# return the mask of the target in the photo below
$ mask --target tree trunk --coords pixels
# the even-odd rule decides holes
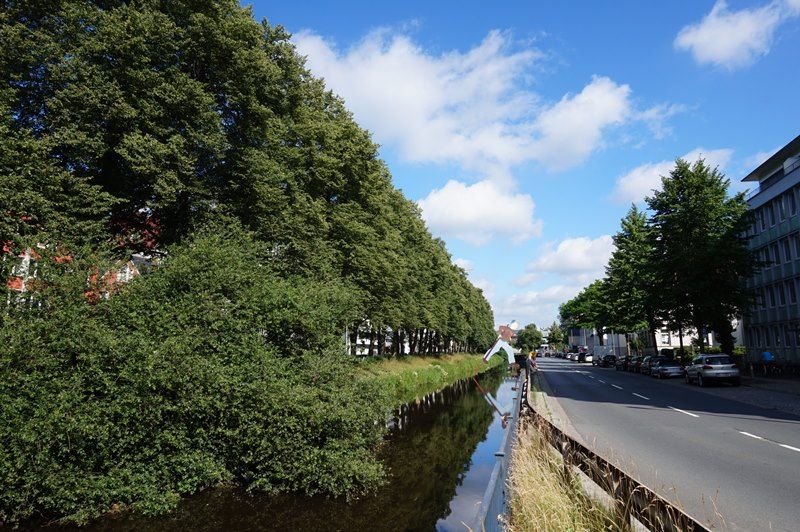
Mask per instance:
[[[350,335],[350,343],[351,355],[355,356],[358,354],[357,351],[358,333],[360,326],[359,322],[353,325],[353,329]]]
[[[680,354],[683,359],[684,353],[683,330],[683,327],[679,327],[679,338]]]
[[[374,355],[375,339],[375,332],[371,324],[370,326],[369,339],[368,356],[372,357]]]
[[[380,327],[377,332],[377,355],[380,357],[384,355],[385,347],[385,329],[382,327]]]

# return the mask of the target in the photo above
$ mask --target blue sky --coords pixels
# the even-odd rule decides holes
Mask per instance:
[[[597,2],[503,2],[492,5],[474,2],[282,2],[252,1],[253,15],[287,27],[312,72],[343,98],[359,123],[371,131],[393,175],[395,185],[420,204],[431,232],[445,240],[453,257],[486,292],[499,324],[515,319],[546,326],[556,318],[558,306],[600,275],[612,249],[611,238],[632,201],[639,204],[677,157],[704,157],[727,173],[735,190],[744,190],[739,180],[769,155],[800,133],[800,0],[747,1]]]

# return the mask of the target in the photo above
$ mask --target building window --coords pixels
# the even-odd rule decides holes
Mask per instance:
[[[776,300],[775,296],[774,287],[770,285],[767,289],[769,304],[770,308],[774,308],[776,305]]]
[[[792,332],[789,325],[788,324],[780,326],[784,330],[784,335],[785,347],[792,347],[793,345]]]
[[[792,258],[792,255],[790,243],[788,238],[784,238],[781,242],[783,246],[784,258],[785,262],[791,262]]]
[[[797,303],[797,293],[795,283],[795,279],[790,280],[786,282],[789,299],[790,304],[794,304]]]
[[[661,334],[661,344],[664,345],[670,345],[671,343],[670,334],[671,333],[662,331]]]
[[[797,205],[795,195],[795,190],[793,189],[787,193],[787,200],[788,206],[789,216],[795,216],[797,213]]]
[[[780,306],[785,306],[786,304],[786,296],[783,283],[779,283],[777,286],[779,295]]]
[[[771,254],[772,266],[776,266],[781,263],[779,246],[776,242],[770,245]]]
[[[777,202],[780,221],[784,221],[786,218],[785,199],[783,195],[776,199]]]
[[[782,344],[782,342],[781,333],[779,328],[776,324],[776,326],[773,326],[773,335],[774,341],[773,345],[776,347],[780,348]]]
[[[774,226],[776,222],[776,220],[773,203],[769,203],[767,206],[767,211],[768,219],[770,227]]]

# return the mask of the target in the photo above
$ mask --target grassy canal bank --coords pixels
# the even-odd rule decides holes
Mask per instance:
[[[443,388],[459,380],[473,376],[504,364],[503,357],[494,356],[487,365],[480,354],[459,353],[448,355],[424,357],[410,356],[394,359],[365,360],[361,368],[361,377],[376,382],[386,390],[395,405],[407,403]]]

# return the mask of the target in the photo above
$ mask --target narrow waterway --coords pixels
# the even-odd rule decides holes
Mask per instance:
[[[499,414],[488,403],[474,382],[465,379],[415,404],[406,405],[399,411],[380,454],[389,474],[388,482],[373,495],[354,501],[321,497],[249,495],[242,490],[211,490],[183,500],[174,515],[156,519],[125,517],[101,520],[87,529],[104,531],[181,530],[227,531],[233,530],[466,530],[465,524],[472,524],[496,459],[493,453],[499,448],[504,430]],[[511,389],[513,382],[504,370],[495,370],[477,378],[484,390],[491,393],[503,410],[510,410],[513,393]]]

